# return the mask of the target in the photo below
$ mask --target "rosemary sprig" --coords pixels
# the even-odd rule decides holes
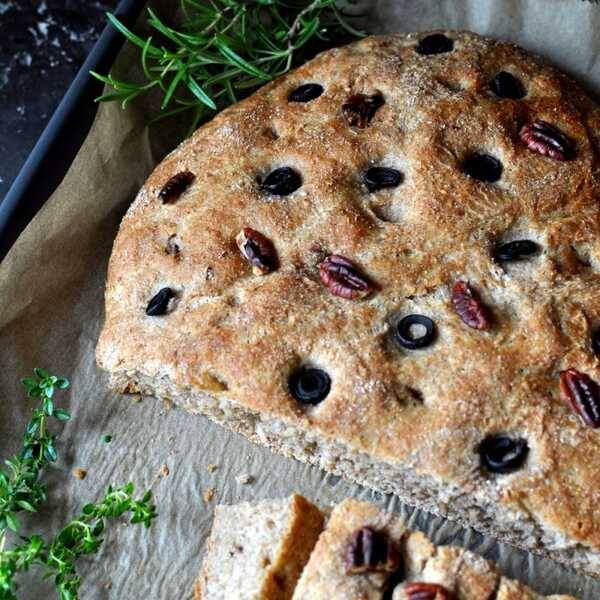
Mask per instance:
[[[17,587],[14,578],[17,573],[28,571],[31,566],[38,565],[46,570],[44,578],[53,577],[60,600],[77,600],[82,578],[76,573],[75,562],[84,555],[96,553],[103,541],[102,535],[104,531],[107,519],[116,519],[127,513],[131,514],[130,523],[141,523],[148,528],[156,515],[155,505],[150,504],[151,492],[147,491],[140,499],[133,499],[134,484],[129,483],[125,486],[113,490],[110,486],[105,497],[99,504],[89,504],[83,507],[81,514],[60,531],[53,541],[48,544],[38,534],[24,539],[24,543],[9,551],[0,552],[0,600],[17,600]]]
[[[332,0],[212,0],[206,3],[198,0],[181,0],[180,18],[177,26],[166,25],[152,10],[148,8],[148,25],[158,33],[158,43],[151,36],[144,39],[133,33],[112,15],[107,15],[111,23],[139,48],[144,82],[129,82],[92,72],[95,77],[112,87],[113,91],[99,97],[97,101],[120,101],[124,108],[131,100],[154,89],[159,90],[162,97],[161,112],[154,120],[186,112],[192,114],[190,131],[194,130],[201,121],[214,112],[250,93],[256,88],[300,64],[314,51],[325,47],[342,34],[353,37],[365,35],[351,26]]]
[[[0,469],[0,552],[4,546],[7,527],[17,533],[19,526],[16,514],[22,511],[36,512],[39,506],[46,498],[46,486],[38,481],[43,468],[58,458],[54,443],[56,436],[47,430],[47,422],[50,417],[60,421],[67,421],[71,415],[64,409],[55,407],[54,402],[55,389],[65,390],[70,385],[67,379],[48,374],[45,370],[37,368],[33,370],[37,378],[27,378],[22,380],[29,397],[41,399],[41,406],[34,408],[25,432],[22,448],[19,455],[5,461],[8,470]]]

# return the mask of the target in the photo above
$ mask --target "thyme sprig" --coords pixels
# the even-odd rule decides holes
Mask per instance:
[[[47,429],[48,419],[52,418],[61,421],[69,421],[70,415],[65,409],[55,407],[54,399],[55,389],[66,390],[70,384],[67,379],[48,374],[44,369],[36,368],[34,372],[36,378],[28,378],[21,380],[30,398],[41,398],[41,406],[34,408],[25,432],[22,448],[19,454],[11,459],[5,461],[8,470],[0,469],[0,552],[4,546],[7,527],[17,533],[20,526],[16,514],[23,511],[35,512],[46,499],[46,485],[39,482],[40,473],[48,464],[57,461],[57,452],[54,444],[56,436]]]
[[[65,390],[69,385],[68,379],[51,375],[39,367],[33,371],[36,377],[22,380],[29,397],[41,399],[40,405],[33,409],[31,419],[27,425],[20,454],[6,461],[7,470],[0,469],[0,600],[17,600],[18,585],[15,580],[15,575],[28,571],[31,566],[41,566],[45,571],[44,577],[53,577],[60,600],[77,600],[81,579],[76,570],[75,563],[82,556],[95,553],[103,542],[102,534],[108,519],[116,519],[129,512],[131,523],[141,523],[148,528],[156,515],[156,508],[151,502],[151,492],[147,491],[140,499],[133,498],[134,486],[130,483],[115,489],[109,487],[104,499],[97,503],[84,506],[80,515],[65,526],[49,544],[40,536],[20,537],[23,542],[5,551],[8,531],[18,532],[21,528],[16,516],[20,511],[35,512],[46,499],[46,484],[39,482],[43,469],[58,459],[55,445],[56,435],[48,430],[49,418],[64,422],[71,417],[65,409],[55,407],[55,389]]]
[[[194,130],[201,121],[215,111],[243,97],[258,87],[302,63],[312,51],[326,47],[341,34],[354,38],[365,35],[353,27],[332,0],[212,0],[206,3],[196,0],[181,0],[180,17],[176,26],[166,24],[149,7],[147,24],[158,33],[159,42],[155,42],[153,37],[141,38],[128,29],[112,14],[107,15],[111,23],[139,48],[144,81],[134,82],[92,72],[95,77],[114,89],[99,97],[98,101],[119,101],[125,107],[131,100],[156,88],[162,96],[161,111],[156,120],[189,111],[192,115],[190,131]]]
[[[17,586],[13,577],[18,573],[28,571],[31,566],[36,565],[43,567],[45,571],[44,578],[53,577],[60,600],[77,600],[82,578],[77,573],[75,566],[76,561],[83,556],[96,553],[103,541],[102,534],[105,528],[107,519],[116,519],[127,513],[131,515],[130,524],[142,523],[145,527],[149,527],[156,516],[155,506],[150,503],[152,492],[148,491],[139,499],[133,499],[134,486],[130,482],[125,486],[115,489],[109,487],[103,500],[97,504],[88,504],[83,507],[81,514],[60,531],[51,543],[47,543],[38,535],[23,539],[23,543],[11,550],[0,552],[0,600],[17,600]]]

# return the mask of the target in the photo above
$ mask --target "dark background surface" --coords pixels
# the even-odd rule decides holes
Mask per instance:
[[[0,0],[0,203],[6,194],[17,174],[78,70],[95,43],[106,22],[105,13],[114,9],[118,0]]]

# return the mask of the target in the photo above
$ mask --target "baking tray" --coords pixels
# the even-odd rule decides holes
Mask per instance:
[[[87,135],[96,113],[98,104],[93,100],[101,93],[103,84],[89,74],[91,70],[106,72],[110,69],[126,38],[111,25],[107,24],[91,52],[86,59],[19,173],[0,205],[0,261],[4,258],[20,234],[61,182]],[[146,0],[121,0],[113,14],[128,27],[132,27],[146,4]]]
[[[70,378],[73,392],[67,397],[67,406],[74,416],[63,436],[65,450],[59,454],[59,468],[52,470],[49,502],[41,516],[35,516],[35,526],[44,536],[64,525],[79,505],[102,496],[107,482],[122,483],[132,479],[140,490],[152,487],[161,516],[149,531],[117,526],[96,560],[82,561],[80,569],[88,590],[82,597],[103,600],[110,598],[190,598],[194,578],[198,572],[215,505],[282,497],[296,490],[324,507],[350,496],[373,502],[400,513],[410,527],[422,530],[438,543],[462,545],[497,562],[502,573],[521,580],[544,593],[571,593],[585,600],[599,600],[600,585],[548,560],[512,548],[452,523],[400,504],[396,498],[377,494],[299,462],[280,456],[179,409],[128,400],[109,391],[105,375],[95,367],[94,347],[101,328],[106,266],[119,221],[156,159],[135,102],[127,112],[110,103],[101,109],[102,126],[93,127],[80,153],[88,148],[88,160],[77,161],[41,215],[32,224],[0,267],[0,296],[5,306],[0,319],[0,387],[4,398],[23,397],[15,373],[26,374],[33,365],[45,366]],[[547,11],[547,0],[504,0],[501,4],[515,9],[497,12],[495,0],[460,0],[463,10],[456,9],[459,0],[371,0],[378,20],[372,25],[375,31],[405,31],[443,27],[466,28],[508,39],[524,36],[526,48],[540,53],[580,79],[591,83],[587,61],[577,54],[581,23],[589,23],[588,38],[599,40],[600,22],[593,17],[599,6],[580,0],[552,0],[553,11]],[[26,189],[17,195],[17,205],[33,204],[28,221],[62,178],[77,151],[95,111],[94,93],[74,105],[89,112],[88,124],[77,134],[75,124],[81,113],[65,109],[64,126],[48,138],[59,141],[40,156],[56,153],[64,159],[62,168],[56,168],[54,183],[30,198]],[[0,443],[8,448],[18,447],[29,407],[18,400],[0,403]],[[89,149],[101,141],[118,149],[99,170],[98,165],[109,153],[98,155]],[[50,594],[40,592],[38,579],[26,578],[27,598],[51,598]],[[109,70],[113,56],[100,68],[93,61],[85,64],[79,76],[91,83],[87,69]],[[51,168],[46,160],[33,171],[33,179],[45,179]],[[71,475],[73,468],[84,467],[89,473],[83,483]],[[81,181],[87,182],[93,192],[83,197],[80,192]],[[251,475],[252,484],[237,484],[237,475]],[[115,438],[108,447],[98,441],[108,432]],[[593,89],[600,92],[600,69]],[[73,141],[70,157],[62,146]],[[167,4],[173,0],[152,0],[153,4]],[[219,465],[217,471],[208,471],[208,465]],[[521,8],[527,19],[517,17]],[[203,497],[211,489],[211,501]]]

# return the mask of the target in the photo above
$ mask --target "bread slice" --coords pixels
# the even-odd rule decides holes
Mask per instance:
[[[233,506],[219,505],[215,511],[214,520],[206,551],[202,573],[196,584],[195,600],[290,600],[297,581],[323,527],[323,515],[318,508],[301,496],[295,495],[286,499],[265,501],[255,504],[244,503]]]
[[[382,534],[399,549],[404,538],[409,532],[400,519],[396,518],[393,514],[382,511],[374,505],[346,499],[334,509],[323,532],[320,536],[307,565],[303,572],[294,594],[294,600],[315,600],[357,598],[364,600],[376,600],[382,598],[387,586],[389,573],[379,572],[348,576],[346,572],[346,560],[347,548],[354,533],[364,527],[369,527]]]
[[[573,81],[515,46],[468,33],[449,32],[375,37],[325,53],[216,116],[156,167],[123,220],[110,261],[106,292],[106,321],[96,356],[117,390],[154,394],[208,417],[277,451],[308,462],[531,551],[544,553],[590,575],[600,575],[600,391],[600,226],[600,108]]]
[[[296,587],[293,600],[382,600],[388,598],[395,600],[527,600],[543,598],[519,583],[499,576],[493,564],[473,553],[457,547],[433,545],[422,533],[409,531],[399,518],[370,504],[348,499],[335,507],[327,524]],[[379,535],[389,544],[394,545],[400,558],[396,572],[379,572],[349,573],[352,563],[349,559],[349,549],[355,540],[356,532],[367,528]],[[555,600],[575,600],[569,596],[549,596]]]

